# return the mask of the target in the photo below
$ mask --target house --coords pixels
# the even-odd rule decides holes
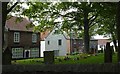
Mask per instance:
[[[98,53],[98,40],[96,39],[90,39],[90,53]]]
[[[83,46],[84,48],[83,44],[84,44],[82,39],[77,38],[74,38],[70,40],[69,38],[70,44],[69,42],[70,46],[70,53],[78,52],[82,53],[83,51]]]
[[[108,39],[98,39],[98,50],[104,50],[106,46],[106,43],[112,41]]]
[[[41,49],[40,53],[40,57],[43,57],[45,49],[45,38],[47,37],[50,32],[49,30],[44,31],[46,32],[41,32],[40,35],[40,40],[41,38],[40,43],[40,51]]]
[[[39,54],[40,50],[39,41],[40,40],[39,35],[40,37],[39,32],[33,32],[33,28],[31,28],[27,29],[26,26],[26,25],[32,23],[28,20],[26,19],[28,18],[23,18],[22,21],[16,22],[17,17],[12,17],[6,21],[5,30],[6,30],[5,33],[5,41],[6,47],[7,47],[11,50],[12,54],[12,58],[14,59],[21,58],[26,58],[39,57],[40,53]]]
[[[79,53],[83,53],[84,51],[84,43],[83,39],[76,38],[72,38],[74,39],[71,39],[71,44],[72,42],[71,47],[71,53],[78,52]],[[98,42],[99,41],[95,39],[91,39],[90,42],[90,49],[92,49],[96,50],[94,51],[97,52]],[[94,52],[91,50],[90,50],[90,52]]]
[[[46,31],[43,33],[41,33],[41,40],[42,38],[41,43],[41,57],[44,57],[43,53],[45,52],[43,51],[54,51],[54,55],[57,56],[65,56],[67,53],[67,37],[64,32],[62,32],[59,28],[55,28],[51,31]]]
[[[110,44],[111,47],[112,45],[114,52],[117,52],[117,48],[116,50],[115,45],[113,41],[111,41]],[[118,47],[118,40],[116,40],[116,47]]]

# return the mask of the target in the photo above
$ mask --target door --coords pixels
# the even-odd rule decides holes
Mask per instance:
[[[29,51],[26,51],[26,58],[29,58]]]
[[[25,50],[25,58],[29,58],[30,56],[30,50]]]

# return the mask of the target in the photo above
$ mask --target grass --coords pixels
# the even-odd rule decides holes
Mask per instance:
[[[18,60],[14,60],[13,59],[12,64],[20,64],[29,65],[38,64],[42,64],[43,62],[43,58],[34,58],[32,59],[28,59]]]
[[[104,54],[101,53],[96,56],[91,55],[91,56],[88,54],[84,54],[74,55],[69,55],[67,56],[71,59],[67,60],[64,60],[65,56],[57,57],[55,57],[55,64],[100,64],[104,63]],[[38,64],[43,64],[43,60],[44,62],[43,58],[35,58],[31,59],[27,59],[21,60],[16,60],[12,61],[12,64],[21,64],[28,65],[32,65],[35,64],[33,65]],[[114,54],[112,58],[114,60],[111,62],[116,63],[117,63],[117,54]],[[88,57],[87,58],[88,55],[90,56]],[[79,58],[79,60],[76,59]],[[62,61],[59,61],[60,60]]]

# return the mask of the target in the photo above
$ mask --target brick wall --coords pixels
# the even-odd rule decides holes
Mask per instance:
[[[37,43],[32,43],[32,32],[20,32],[20,42],[18,43],[14,43],[14,31],[10,31],[8,34],[8,45],[9,47],[14,46],[12,47],[17,46],[19,46],[26,47],[24,46],[29,47],[39,47],[39,43],[40,39],[39,32],[37,35]]]

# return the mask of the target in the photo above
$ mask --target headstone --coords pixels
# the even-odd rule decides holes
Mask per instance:
[[[112,51],[110,47],[110,42],[107,42],[106,44],[106,48],[104,52],[104,62],[107,63],[112,63]]]
[[[12,54],[9,48],[7,47],[2,55],[3,56],[2,59],[3,60],[2,63],[4,65],[10,65],[11,63],[12,58]]]
[[[44,51],[44,63],[47,64],[53,64],[54,62],[54,51]]]
[[[112,56],[114,54],[114,50],[113,46],[110,46],[110,47],[112,51]]]

